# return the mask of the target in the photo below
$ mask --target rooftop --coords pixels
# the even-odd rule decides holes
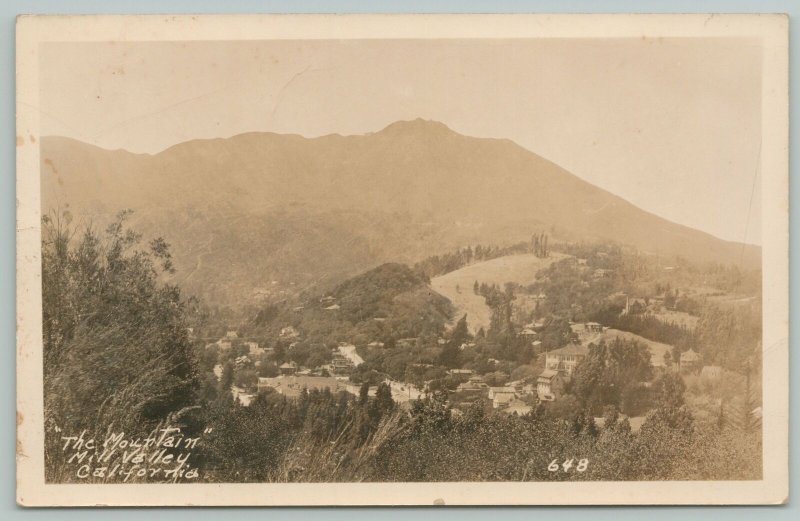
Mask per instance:
[[[550,369],[546,369],[539,375],[538,379],[551,379],[555,376],[559,374],[559,371]]]

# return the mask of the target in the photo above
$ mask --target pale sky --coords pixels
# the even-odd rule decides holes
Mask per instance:
[[[730,240],[761,244],[760,173],[757,168],[761,130],[761,51],[757,41],[741,39],[671,39],[376,40],[307,41],[107,43],[63,43],[43,45],[40,61],[42,134],[68,136],[106,148],[153,153],[180,142],[197,138],[227,137],[249,131],[295,133],[310,137],[333,133],[358,134],[377,131],[394,121],[421,118],[441,121],[457,132],[470,136],[507,138],[556,163],[580,177],[658,215]]]

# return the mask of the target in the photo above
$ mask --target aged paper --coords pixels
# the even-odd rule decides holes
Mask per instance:
[[[275,505],[776,504],[788,496],[788,19],[781,15],[615,15],[332,15],[20,16],[17,25],[17,499],[25,506],[131,505]]]

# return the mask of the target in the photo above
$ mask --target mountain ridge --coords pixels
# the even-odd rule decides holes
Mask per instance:
[[[334,233],[358,241],[364,238],[363,251],[383,251],[365,264],[412,259],[469,244],[507,244],[529,239],[531,233],[544,231],[564,240],[611,240],[659,256],[681,256],[696,261],[760,267],[760,247],[725,240],[657,216],[604,189],[594,185],[508,139],[470,137],[459,134],[440,122],[419,119],[395,122],[378,131],[361,135],[330,134],[311,138],[271,132],[247,132],[226,138],[196,139],[173,145],[155,154],[103,149],[68,137],[46,136],[40,140],[43,210],[69,207],[72,212],[99,218],[127,207],[152,220],[153,231],[171,214],[241,215],[255,220],[268,215],[272,228],[251,232],[248,242],[276,227],[276,212],[301,210],[318,216],[317,223],[336,222]],[[359,212],[359,229],[345,230],[336,227],[352,225],[354,219],[335,217],[336,212]],[[381,228],[394,228],[389,236],[369,229],[373,220],[382,221]],[[235,228],[226,227],[226,234],[236,234]],[[395,216],[384,223],[382,215]]]

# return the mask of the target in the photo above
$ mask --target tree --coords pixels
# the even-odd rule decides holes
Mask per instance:
[[[594,412],[600,413],[606,405],[622,406],[625,411],[636,409],[641,410],[647,402],[639,399],[643,395],[644,391],[640,384],[651,377],[650,354],[648,348],[642,343],[617,338],[609,344],[602,340],[598,345],[590,345],[588,355],[576,368],[572,383],[572,390],[579,399]]]
[[[542,371],[531,365],[520,365],[513,370],[510,375],[510,379],[513,381],[522,380],[530,380],[535,379]]]
[[[467,321],[467,315],[465,314],[457,323],[451,335],[451,343],[457,344],[459,346],[465,342],[469,340],[470,336]]]
[[[226,361],[222,368],[222,374],[220,380],[220,388],[223,392],[230,390],[230,389],[234,382],[234,364],[230,361]]]
[[[369,383],[365,381],[360,387],[359,392],[359,399],[358,401],[359,405],[365,405],[368,403],[369,389]]]
[[[243,369],[245,368],[234,371],[234,384],[238,387],[247,390],[253,390],[258,382],[258,376],[255,370],[251,369]]]
[[[668,369],[672,367],[672,356],[669,350],[665,350],[663,357],[664,362],[664,366]]]
[[[395,404],[392,395],[391,389],[389,385],[385,383],[382,383],[378,385],[376,393],[376,404],[379,410],[384,414],[392,410]]]
[[[467,322],[467,315],[465,314],[458,322],[452,332],[449,340],[444,346],[439,356],[439,363],[445,367],[450,368],[456,368],[460,366],[461,345],[470,339]]]
[[[42,293],[45,420],[65,431],[76,432],[86,429],[92,434],[110,427],[130,433],[147,433],[160,422],[194,404],[199,386],[192,346],[187,333],[185,307],[177,287],[160,282],[173,271],[168,246],[164,239],[156,239],[145,247],[140,246],[141,236],[124,225],[131,212],[121,212],[102,235],[92,227],[72,228],[68,214],[45,216],[42,220]],[[48,473],[54,469],[48,456]]]

